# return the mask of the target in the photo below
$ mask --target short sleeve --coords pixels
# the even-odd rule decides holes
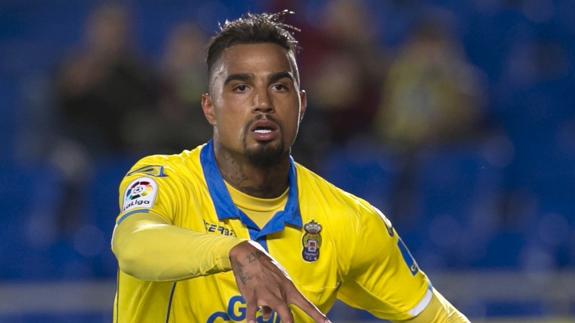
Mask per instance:
[[[118,224],[130,216],[139,213],[153,213],[160,216],[169,223],[174,223],[174,218],[178,208],[180,190],[176,178],[168,165],[164,164],[164,161],[157,157],[153,156],[149,156],[137,162],[128,172],[122,180],[119,187],[119,204],[120,212],[116,220]]]
[[[427,277],[419,268],[416,262],[388,219],[377,209],[364,201],[359,201],[358,222],[348,228],[354,233],[348,236],[355,240],[350,245],[352,249],[348,271],[338,293],[338,298],[345,303],[355,308],[365,310],[379,318],[389,320],[404,320],[412,318],[422,311],[431,299],[431,287]]]

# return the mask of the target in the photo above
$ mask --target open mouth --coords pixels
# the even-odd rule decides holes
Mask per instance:
[[[261,119],[254,122],[250,128],[250,132],[253,132],[254,138],[258,141],[270,141],[276,138],[278,131],[279,127],[275,122],[268,119]]]
[[[261,134],[265,134],[270,133],[274,130],[267,128],[258,128],[254,130],[252,130],[256,133]]]

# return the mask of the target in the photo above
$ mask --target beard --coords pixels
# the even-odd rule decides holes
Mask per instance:
[[[248,135],[254,122],[261,119],[264,116],[260,115],[245,126],[242,139],[245,155],[248,161],[254,166],[258,168],[271,168],[278,165],[281,161],[289,156],[289,147],[287,150],[282,139],[283,130],[281,124],[275,120],[272,116],[266,116],[265,118],[275,122],[280,133],[280,138],[271,142],[259,142],[254,146],[248,146]]]
[[[279,163],[289,154],[285,151],[283,142],[281,140],[278,144],[270,143],[260,143],[254,148],[248,148],[246,142],[244,141],[244,150],[247,158],[251,164],[259,168],[270,168],[277,165]]]

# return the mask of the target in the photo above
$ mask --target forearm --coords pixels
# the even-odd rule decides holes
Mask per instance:
[[[398,321],[396,322],[409,323],[467,323],[470,321],[438,292],[434,289],[432,299],[425,309],[417,316],[409,320],[403,321]]]
[[[159,216],[152,214],[137,214],[120,223],[115,229],[112,241],[112,249],[118,261],[120,270],[141,280],[154,281],[163,281],[178,280],[230,270],[229,250],[244,240],[231,237],[196,232],[184,229],[168,224]]]

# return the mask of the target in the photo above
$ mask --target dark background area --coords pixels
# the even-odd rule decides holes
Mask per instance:
[[[294,34],[303,47],[299,58],[303,85],[309,95],[309,107],[293,152],[296,159],[337,185],[368,200],[389,216],[423,269],[450,287],[462,277],[488,282],[504,272],[515,278],[499,286],[513,295],[524,276],[526,284],[554,286],[557,278],[575,270],[575,94],[575,2],[566,0],[384,1],[132,1],[127,2],[0,0],[0,236],[0,296],[10,298],[3,286],[114,280],[117,268],[109,244],[118,207],[117,185],[132,163],[149,153],[173,153],[192,148],[211,137],[201,114],[198,97],[205,89],[204,45],[219,23],[248,11],[291,9],[297,12],[285,21],[302,29]],[[561,292],[502,297],[471,290],[457,290],[451,300],[474,319],[574,317],[575,303]],[[1,322],[71,321],[97,322],[109,320],[112,312],[26,310],[26,305],[19,311],[0,310]],[[368,320],[368,316],[342,309],[335,312],[342,319]],[[574,290],[573,280],[567,279],[562,288]]]

